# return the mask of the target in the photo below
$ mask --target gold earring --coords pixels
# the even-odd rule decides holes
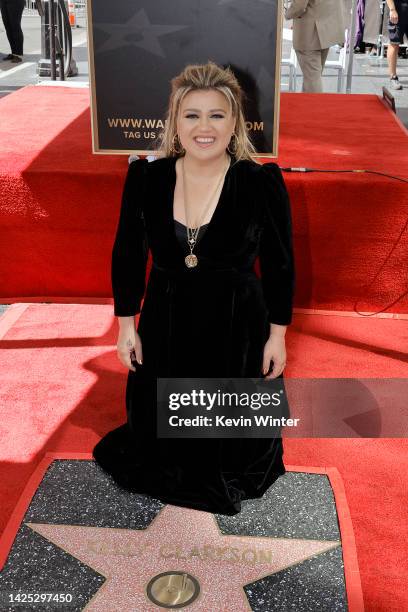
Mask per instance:
[[[173,136],[172,143],[172,151],[178,154],[184,153],[185,150],[181,144],[177,133]]]
[[[238,138],[236,133],[234,132],[233,131],[229,145],[228,144],[227,150],[231,155],[235,155],[237,153],[238,147]],[[233,141],[233,147],[231,150],[231,145]],[[234,138],[234,142],[233,140]]]

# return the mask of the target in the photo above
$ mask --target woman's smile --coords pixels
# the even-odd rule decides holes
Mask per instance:
[[[213,137],[195,137],[194,140],[197,145],[201,148],[208,148],[212,145],[214,144],[216,139]]]

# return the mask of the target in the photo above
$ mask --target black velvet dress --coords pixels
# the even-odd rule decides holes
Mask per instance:
[[[172,378],[262,377],[263,348],[269,336],[270,323],[291,324],[295,274],[292,241],[290,202],[280,169],[274,162],[261,165],[251,161],[231,161],[217,206],[209,223],[201,228],[198,243],[194,250],[200,262],[196,268],[187,268],[183,259],[189,250],[183,236],[186,228],[173,219],[173,200],[176,181],[175,158],[164,158],[153,161],[135,160],[129,166],[122,198],[121,211],[112,253],[112,284],[115,316],[130,316],[140,312],[138,327],[143,349],[143,364],[128,373],[126,393],[127,423],[105,435],[94,448],[93,457],[120,485],[132,491],[150,495],[168,503],[217,513],[233,515],[240,511],[242,499],[260,497],[284,471],[282,438],[264,439],[158,439],[156,432],[156,377]],[[151,252],[153,264],[145,290],[145,276],[148,248]],[[259,256],[260,277],[256,274],[254,266]]]

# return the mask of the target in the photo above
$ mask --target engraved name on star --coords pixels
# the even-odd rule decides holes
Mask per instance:
[[[155,612],[158,608],[147,598],[146,587],[151,579],[161,573],[171,571],[187,572],[195,577],[200,585],[200,596],[187,607],[193,612],[214,610],[218,612],[250,609],[243,586],[339,546],[341,542],[300,539],[228,535],[222,534],[214,517],[211,513],[167,505],[159,513],[149,526],[141,530],[114,528],[31,523],[25,523],[32,529],[106,578],[105,582],[86,605],[87,612],[105,612],[109,610],[142,610],[146,612]]]
[[[127,46],[135,46],[141,48],[154,55],[165,58],[165,54],[159,41],[159,37],[190,27],[187,25],[153,25],[144,9],[141,9],[135,13],[125,23],[109,23],[105,24],[94,22],[95,29],[103,32],[109,35],[108,39],[99,45],[95,47],[97,53],[115,50]]]

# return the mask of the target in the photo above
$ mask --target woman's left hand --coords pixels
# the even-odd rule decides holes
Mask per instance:
[[[274,335],[272,334],[269,338],[264,347],[263,366],[263,374],[265,375],[269,370],[271,361],[273,361],[273,368],[270,374],[264,377],[267,379],[276,378],[282,373],[286,365],[286,355],[285,336],[278,334]]]

